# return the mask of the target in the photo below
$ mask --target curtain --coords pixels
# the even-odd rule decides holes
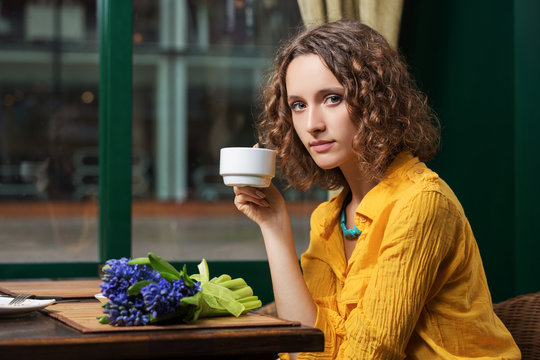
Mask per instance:
[[[340,20],[358,20],[374,29],[383,35],[394,48],[397,48],[402,9],[403,0],[297,0],[302,18],[306,27],[313,27],[328,22]]]

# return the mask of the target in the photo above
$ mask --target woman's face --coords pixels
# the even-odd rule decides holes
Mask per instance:
[[[344,88],[318,55],[310,54],[299,56],[293,59],[289,65],[286,74],[287,100],[291,110],[294,128],[300,139],[318,166],[326,170],[353,164],[355,158],[352,149],[352,142],[357,130],[350,118],[344,98]]]

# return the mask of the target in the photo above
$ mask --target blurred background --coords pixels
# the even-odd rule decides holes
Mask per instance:
[[[150,251],[167,254],[168,258],[186,260],[207,259],[264,259],[265,255],[258,229],[232,207],[232,189],[224,186],[219,173],[219,149],[226,146],[251,146],[256,142],[253,124],[260,111],[259,88],[279,40],[287,37],[302,24],[297,4],[288,0],[244,1],[156,1],[134,0],[133,5],[133,94],[132,140],[133,162],[133,252],[136,257]],[[4,1],[0,2],[0,91],[2,102],[0,117],[0,203],[3,216],[0,220],[1,262],[70,261],[98,261],[98,235],[97,212],[99,168],[99,65],[98,2],[94,0]],[[290,201],[312,203],[326,198],[326,192],[315,189],[307,193],[284,192]],[[300,247],[307,244],[306,211],[294,213]]]

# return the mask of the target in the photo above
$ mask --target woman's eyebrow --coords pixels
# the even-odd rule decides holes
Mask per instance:
[[[301,100],[302,98],[300,96],[292,95],[288,95],[287,99],[289,103],[290,102],[297,101],[297,100]]]
[[[320,89],[317,93],[320,94],[336,93],[340,93],[344,92],[344,89],[345,88],[336,86],[337,87],[332,87]]]
[[[337,86],[335,87],[330,87],[321,89],[316,92],[316,95],[319,96],[328,94],[337,93],[339,94],[344,92],[344,88],[342,87]],[[291,94],[293,95],[288,95],[287,99],[289,102],[293,101],[302,100],[302,97],[297,95]]]

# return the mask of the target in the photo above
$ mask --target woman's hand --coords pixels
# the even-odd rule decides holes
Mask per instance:
[[[288,216],[284,199],[272,183],[268,188],[242,187],[234,187],[235,198],[234,203],[237,208],[249,218],[255,222],[261,227],[272,223],[276,224],[280,221],[288,220]],[[260,148],[257,142],[252,148]]]
[[[279,224],[288,218],[285,202],[282,196],[275,186],[272,184],[267,188],[243,187],[234,187],[235,198],[234,201],[236,207],[239,210],[261,227],[268,225],[270,226]]]

